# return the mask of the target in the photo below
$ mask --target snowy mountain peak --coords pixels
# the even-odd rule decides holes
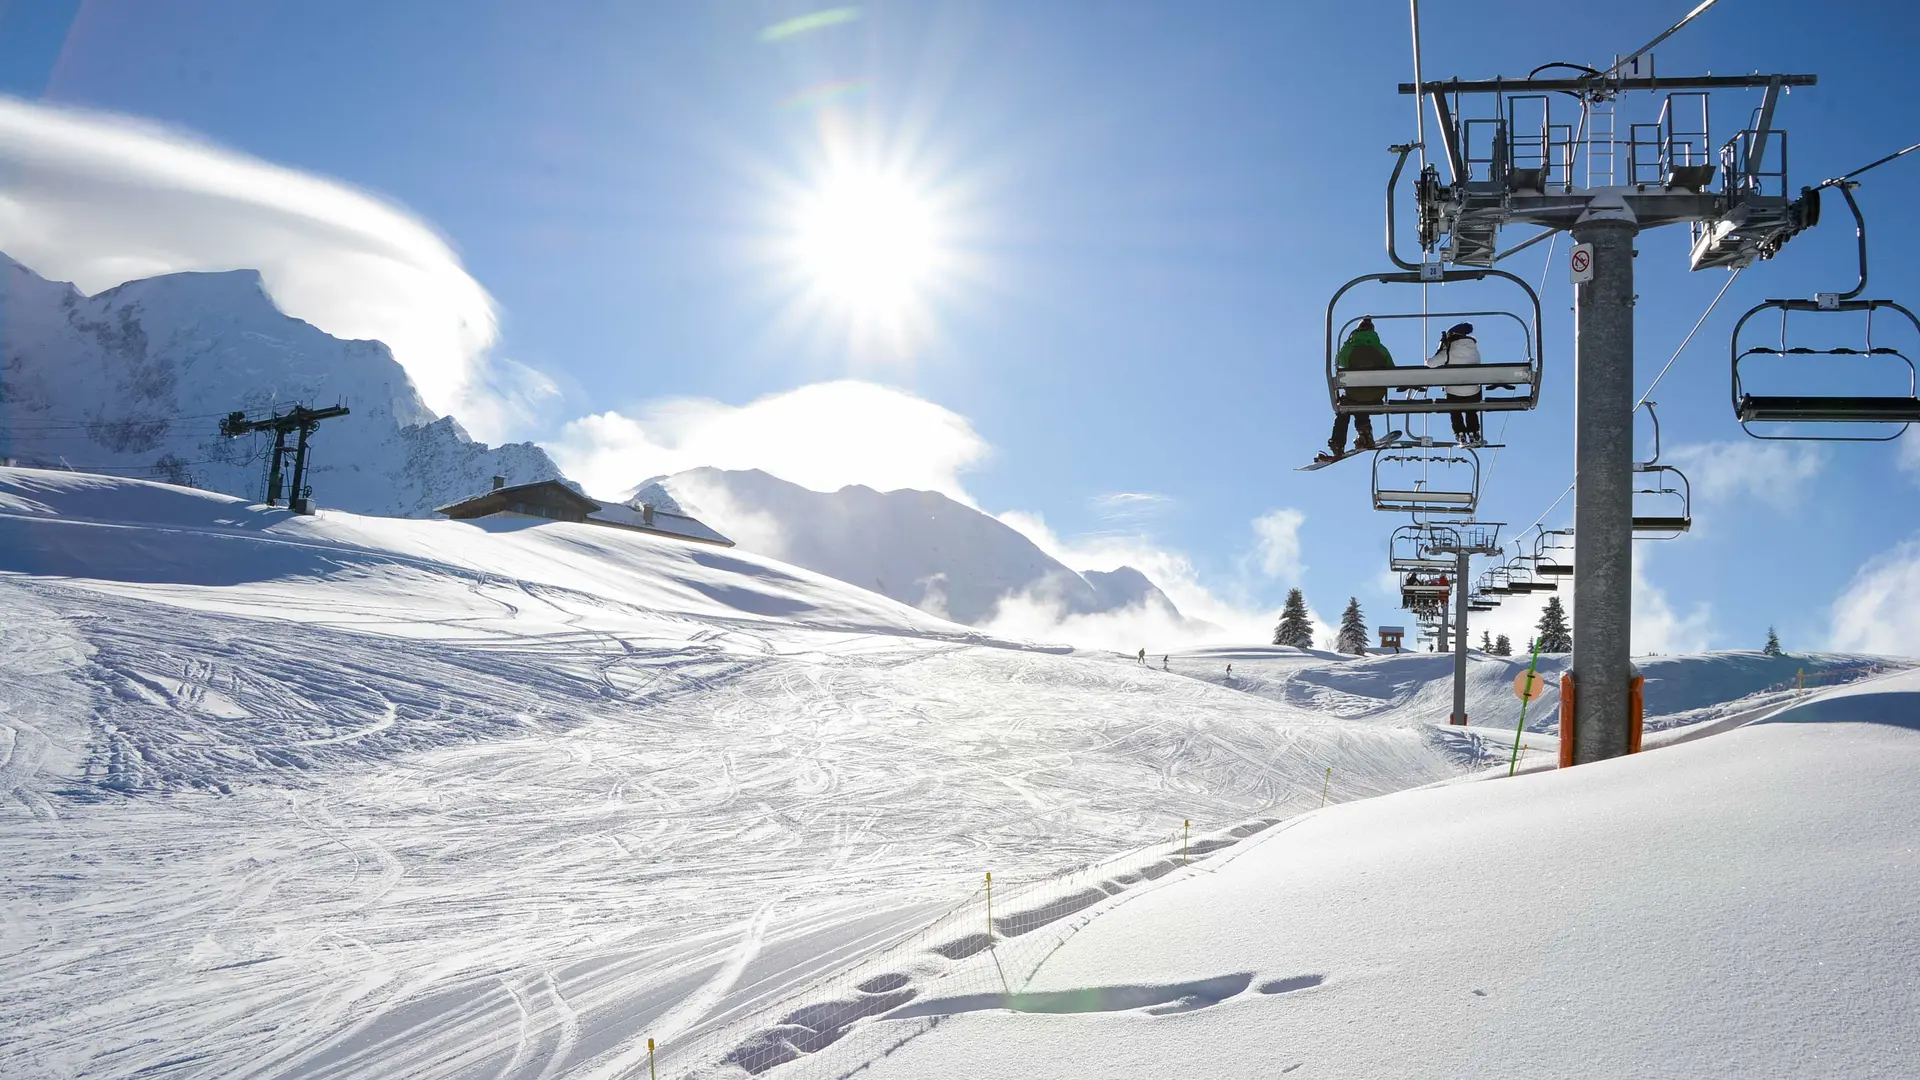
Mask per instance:
[[[957,621],[977,625],[991,621],[1006,599],[1025,598],[1067,615],[1089,615],[1146,607],[1175,621],[1181,618],[1173,602],[1142,573],[1130,567],[1080,573],[1049,556],[1023,534],[994,517],[935,492],[910,489],[882,492],[856,484],[831,493],[816,492],[758,470],[735,471],[700,468],[644,481],[634,489],[638,499],[699,517],[752,550],[779,558]]]
[[[542,449],[526,443],[492,448],[475,442],[453,418],[435,416],[383,342],[338,339],[277,309],[255,270],[177,273],[128,282],[89,297],[0,254],[0,455],[24,463],[190,484],[242,497],[261,498],[271,436],[222,438],[217,418],[235,409],[257,415],[289,404],[348,405],[351,415],[325,422],[313,437],[312,487],[320,504],[382,515],[427,516],[433,508],[484,488],[495,474],[525,483],[561,475]]]

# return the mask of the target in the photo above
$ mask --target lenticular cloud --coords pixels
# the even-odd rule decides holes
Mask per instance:
[[[455,412],[482,437],[498,435],[510,408],[486,392],[485,350],[496,340],[497,322],[492,300],[438,232],[403,209],[337,181],[275,165],[177,131],[122,116],[0,98],[0,249],[50,279],[70,280],[90,294],[131,280],[169,272],[257,269],[279,308],[338,337],[378,339],[389,345],[433,410]]]

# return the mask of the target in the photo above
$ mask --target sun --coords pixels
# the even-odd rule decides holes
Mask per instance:
[[[792,251],[807,291],[859,323],[896,331],[922,313],[939,284],[945,258],[942,216],[935,200],[905,176],[879,171],[838,171],[826,175],[798,201]]]

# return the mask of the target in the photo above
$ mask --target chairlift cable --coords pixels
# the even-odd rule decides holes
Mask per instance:
[[[1617,75],[1619,70],[1653,49],[1684,27],[1715,4],[1718,0],[1703,0],[1697,6],[1675,24],[1646,44],[1617,61],[1607,74]]]
[[[1722,288],[1669,360],[1636,403],[1635,408],[1645,403],[1666,373],[1671,368],[1742,271],[1736,268]],[[1515,536],[1514,540],[1516,544],[1530,532],[1540,528],[1546,519],[1568,495],[1574,492],[1577,482],[1577,476],[1550,505],[1538,516],[1534,522]]]
[[[1635,409],[1646,403],[1651,394],[1710,316],[1714,309],[1743,271],[1743,267],[1734,270],[1720,291],[1711,302],[1672,356],[1645,391],[1636,402]]]
[[[1834,186],[1851,180],[1853,177],[1901,157],[1916,150],[1920,150],[1920,143],[1916,143],[1879,159],[1867,165],[1855,169],[1824,182],[1821,187]]]

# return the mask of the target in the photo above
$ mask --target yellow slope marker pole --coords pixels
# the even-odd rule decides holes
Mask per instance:
[[[1325,778],[1323,781],[1323,787],[1322,798],[1320,806],[1324,809],[1330,785],[1331,767],[1329,764],[1326,769]]]
[[[649,1037],[648,1041],[649,1063],[649,1074],[650,1080],[657,1080],[657,1076],[655,1068],[655,1044],[653,1039]]]
[[[1520,718],[1516,728],[1516,735],[1513,752],[1510,761],[1509,778],[1515,774],[1527,707],[1531,699],[1544,694],[1544,683],[1538,680],[1537,667],[1539,652],[1539,641],[1536,639],[1531,662],[1522,682],[1517,681],[1516,694],[1521,698]]]
[[[1190,819],[1183,819],[1183,866],[1190,862],[1188,857],[1190,825]]]
[[[991,873],[986,871],[985,878],[986,900],[986,935],[990,945],[993,937],[991,906]]]

